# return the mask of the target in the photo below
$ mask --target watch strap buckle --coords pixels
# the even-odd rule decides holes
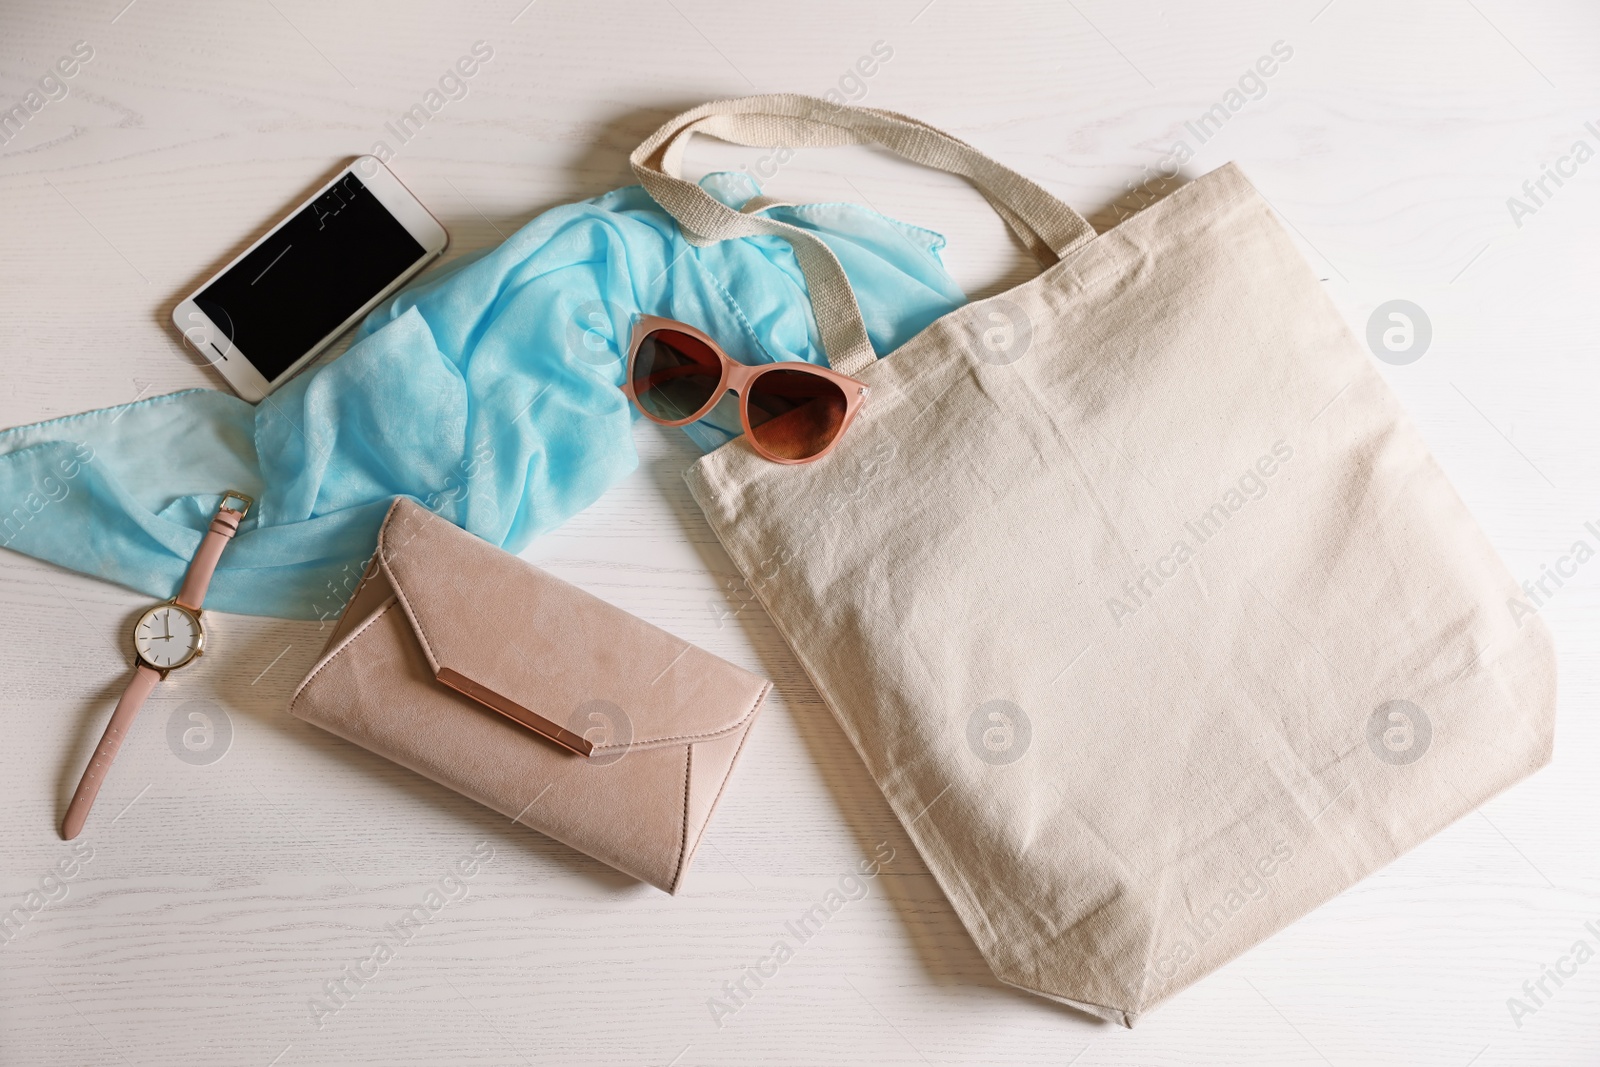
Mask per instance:
[[[223,494],[220,508],[237,512],[241,522],[255,502],[254,498],[246,494],[233,490],[229,490]],[[230,501],[242,501],[242,507],[229,507]]]

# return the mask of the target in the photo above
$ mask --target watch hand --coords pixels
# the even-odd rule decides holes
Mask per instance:
[[[163,613],[164,635],[166,639],[170,639],[170,613]]]

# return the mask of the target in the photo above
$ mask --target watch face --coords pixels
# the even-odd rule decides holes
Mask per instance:
[[[184,665],[200,652],[203,639],[203,631],[198,619],[188,611],[173,604],[164,604],[150,609],[135,623],[134,636],[135,650],[140,659],[154,667],[165,670]]]

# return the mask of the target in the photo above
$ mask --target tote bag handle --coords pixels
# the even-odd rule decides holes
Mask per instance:
[[[771,94],[711,102],[685,112],[664,124],[630,156],[630,165],[651,197],[678,222],[690,242],[699,246],[739,237],[774,235],[789,241],[806,278],[822,344],[833,368],[845,374],[857,374],[876,359],[857,303],[838,259],[822,240],[808,230],[755,213],[732,209],[680,174],[682,157],[692,135],[703,132],[729,142],[754,147],[820,147],[874,142],[912,161],[965,177],[976,187],[1040,262],[1048,266],[1094,237],[1094,230],[1083,217],[1038,185],[962,141],[920,121],[885,110],[836,105],[822,99],[799,94]]]

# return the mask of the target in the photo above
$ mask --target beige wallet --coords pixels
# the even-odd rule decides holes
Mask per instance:
[[[376,553],[323,653],[292,699],[290,712],[618,869],[671,893],[678,888],[771,683],[665,632],[471,535],[405,497],[395,501],[379,534]]]

